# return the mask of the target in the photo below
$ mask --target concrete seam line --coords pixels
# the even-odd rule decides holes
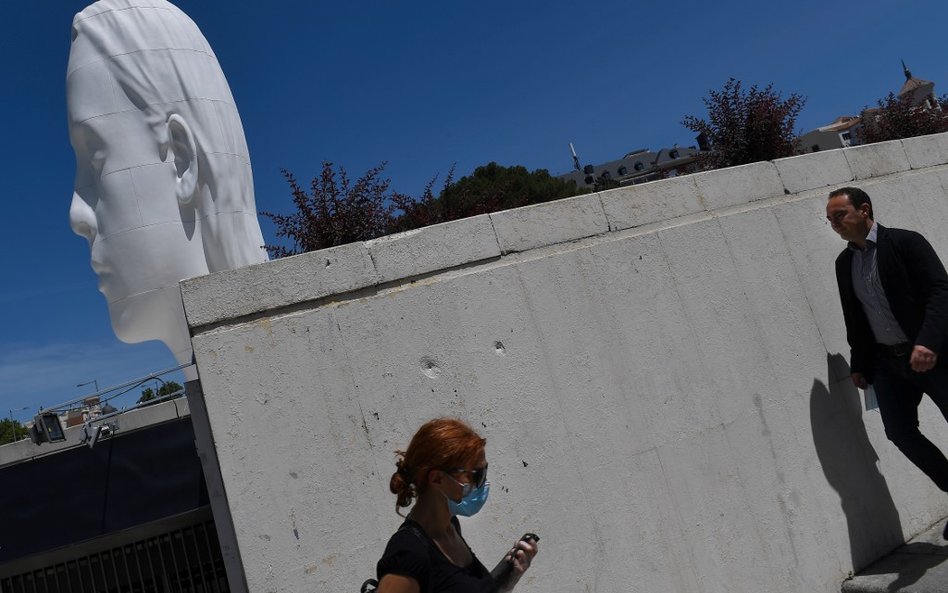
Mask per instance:
[[[714,217],[722,217],[769,207],[776,204],[807,200],[822,193],[822,188],[774,196],[710,210],[706,209],[663,220],[621,229],[613,229],[613,225],[606,215],[608,231],[538,246],[525,250],[501,250],[493,213],[487,215],[500,255],[404,277],[380,283],[378,279],[380,275],[372,250],[365,249],[376,278],[362,286],[278,306],[269,310],[279,314],[290,313],[297,309],[302,308],[303,304],[341,302],[367,296],[374,290],[380,291],[426,279],[445,273],[477,267],[491,262],[516,256],[517,260],[531,260],[530,252],[535,252],[539,255],[547,250],[561,248],[580,249],[589,244],[645,234],[679,226]],[[935,170],[948,171],[948,163],[925,168],[902,171],[875,178],[880,179],[931,174]],[[190,325],[190,332],[192,337],[230,324],[226,321],[218,320]],[[250,311],[246,310],[228,318],[235,324],[268,316],[262,310]],[[596,192],[601,207],[604,207],[602,192]],[[695,186],[696,195],[701,199],[700,190]]]
[[[501,256],[490,257],[424,273],[361,287],[271,308],[264,311],[255,311],[236,315],[227,319],[197,325],[190,328],[192,339],[207,334],[213,333],[217,330],[225,330],[262,319],[282,316],[334,304],[339,304],[374,296],[384,291],[409,286],[415,283],[436,277],[443,274],[480,266],[501,260]]]
[[[367,241],[363,241],[362,243],[372,265],[373,273],[374,271],[375,280],[371,286],[378,286],[379,282],[382,277],[381,272],[380,272],[372,250],[369,246]]]
[[[573,239],[550,243],[525,250],[501,250],[501,256],[495,256],[388,281],[369,285],[276,307],[262,311],[253,311],[239,314],[227,319],[190,326],[192,338],[218,329],[235,327],[241,324],[268,317],[285,315],[314,307],[322,307],[330,304],[346,302],[375,295],[382,291],[403,286],[451,272],[473,268],[522,254],[574,244],[578,250],[586,247],[586,243],[647,234],[696,222],[766,208],[775,204],[804,200],[813,196],[791,194],[759,199],[747,203],[682,215],[678,217],[616,231],[607,231]],[[489,218],[493,229],[493,220]],[[371,259],[371,251],[367,250]]]
[[[502,258],[504,254],[503,248],[500,244],[499,237],[494,222],[493,213],[487,213],[493,235],[498,248],[498,252]]]
[[[607,233],[615,232],[615,228],[612,221],[611,221],[604,204],[602,197],[602,192],[593,192],[596,196],[598,201],[605,220],[607,224]]]
[[[770,161],[773,165],[774,169],[776,173],[781,186],[783,189],[783,194],[786,196],[792,193],[788,188],[786,182],[783,180],[780,168],[776,166],[776,161]]]

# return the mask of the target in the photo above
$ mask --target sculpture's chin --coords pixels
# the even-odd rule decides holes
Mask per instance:
[[[166,343],[172,341],[174,336],[183,332],[187,335],[181,302],[170,299],[165,291],[159,289],[131,296],[108,304],[113,331],[121,342],[133,344],[153,340],[159,340]]]

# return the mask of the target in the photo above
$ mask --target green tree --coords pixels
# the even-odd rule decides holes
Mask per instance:
[[[730,78],[720,91],[711,90],[703,100],[708,112],[707,119],[689,115],[684,118],[682,125],[692,131],[705,136],[710,144],[710,151],[699,158],[704,168],[715,168],[733,166],[791,156],[795,153],[796,141],[795,122],[807,99],[795,93],[784,99],[771,84],[760,90],[755,84],[745,91],[740,80]]]
[[[16,420],[4,419],[0,421],[0,445],[10,443],[27,437],[27,428],[23,426]]]
[[[575,182],[559,180],[541,169],[530,172],[523,166],[504,167],[493,162],[478,168],[470,175],[454,181],[452,167],[438,195],[433,193],[434,178],[427,184],[421,196],[417,198],[390,189],[390,180],[382,178],[385,162],[371,169],[354,183],[350,183],[345,169],[341,166],[334,170],[332,163],[325,162],[320,176],[312,180],[309,191],[304,190],[288,170],[282,172],[291,189],[295,210],[293,214],[259,213],[275,222],[277,237],[291,240],[293,246],[266,245],[271,257],[278,258],[374,238],[390,233],[404,231],[485,213],[564,198],[586,192],[577,188]]]
[[[948,95],[941,96],[936,107],[914,104],[910,94],[899,97],[892,92],[886,97],[877,101],[877,107],[864,109],[861,115],[861,124],[856,135],[862,143],[871,143],[944,132],[948,131]]]
[[[168,381],[163,383],[158,387],[157,392],[149,387],[143,389],[137,403],[145,403],[174,393],[183,390],[183,387],[175,381]]]
[[[471,175],[462,177],[455,182],[450,173],[442,190],[435,199],[430,190],[433,182],[429,184],[420,200],[396,200],[395,204],[404,214],[396,219],[392,230],[400,231],[457,219],[570,197],[585,192],[577,188],[575,181],[565,181],[551,176],[547,170],[538,169],[531,172],[522,166],[504,166],[491,162],[475,169]]]
[[[574,181],[565,181],[551,176],[546,169],[538,169],[531,172],[522,166],[506,167],[490,161],[487,165],[477,167],[472,174],[446,186],[439,196],[443,210],[451,214],[451,219],[458,218],[546,202],[581,194]]]

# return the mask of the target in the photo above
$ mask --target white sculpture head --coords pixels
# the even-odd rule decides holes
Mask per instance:
[[[191,347],[177,283],[183,279],[267,260],[256,212],[248,148],[231,92],[215,56],[203,35],[190,18],[166,0],[100,0],[74,16],[67,77],[67,99],[70,139],[78,161],[70,215],[71,228],[90,242],[92,266],[99,277],[99,288],[107,300],[114,332],[122,341],[133,343],[154,339],[164,341],[180,363],[191,361]]]

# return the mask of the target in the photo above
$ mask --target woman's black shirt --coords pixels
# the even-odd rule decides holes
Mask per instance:
[[[459,567],[449,561],[417,522],[407,519],[390,539],[383,555],[377,565],[377,577],[380,582],[385,574],[396,574],[414,578],[419,584],[421,593],[496,593],[497,588],[488,571],[471,551],[472,561],[467,567]],[[460,526],[455,516],[451,521],[460,536]]]

